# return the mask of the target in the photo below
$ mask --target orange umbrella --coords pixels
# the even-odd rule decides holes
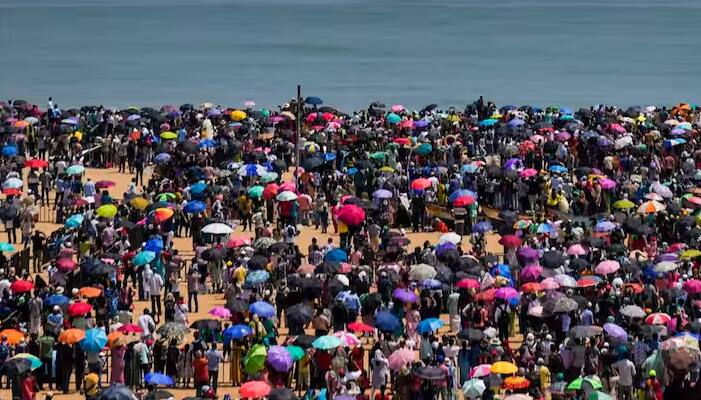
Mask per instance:
[[[126,344],[126,337],[123,333],[118,331],[113,331],[115,332],[111,332],[108,336],[108,343],[110,348],[113,349],[115,348]]]
[[[524,293],[532,293],[542,291],[542,287],[539,282],[528,282],[530,283],[526,283],[521,286],[521,291]]]
[[[0,338],[8,337],[7,338],[8,344],[13,345],[19,343],[22,338],[24,338],[24,334],[21,332],[17,330],[13,329],[6,329],[0,332]]]
[[[513,377],[508,377],[504,380],[503,384],[503,388],[508,389],[524,389],[530,387],[530,381],[524,377],[518,376],[511,376]]]
[[[60,343],[74,344],[79,342],[85,338],[85,333],[82,329],[73,328],[64,331],[60,334],[58,339]]]
[[[158,223],[165,221],[172,217],[174,214],[174,210],[169,208],[157,208],[153,213],[154,220]]]
[[[89,298],[93,298],[98,297],[101,295],[102,291],[101,289],[93,287],[84,287],[79,290],[79,294],[84,297]]]
[[[23,129],[29,126],[30,124],[29,122],[24,120],[20,120],[15,122],[14,125],[16,128],[20,128]]]

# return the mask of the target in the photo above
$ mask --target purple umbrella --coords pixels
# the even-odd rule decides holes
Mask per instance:
[[[669,132],[673,135],[684,135],[688,132],[687,131],[683,129],[676,128]]]
[[[594,229],[597,232],[608,232],[614,230],[617,226],[616,224],[610,221],[605,220],[598,223],[597,223]]]
[[[423,279],[419,284],[422,288],[433,289],[438,289],[442,287],[442,284],[439,280],[435,279]]]
[[[538,266],[528,266],[521,271],[520,276],[521,281],[528,282],[535,281],[541,276],[542,272],[542,267]]]
[[[507,160],[505,164],[504,165],[504,169],[509,169],[514,170],[519,168],[522,164],[522,160],[519,158],[512,158],[508,160]]]
[[[539,254],[537,250],[530,247],[524,247],[518,250],[518,255],[524,259],[534,260],[539,258]]]
[[[290,353],[285,347],[281,346],[273,346],[269,348],[267,356],[267,362],[271,367],[277,371],[282,372],[286,372],[291,369],[293,365],[293,361]]]
[[[559,141],[566,141],[570,139],[571,137],[571,136],[568,132],[564,131],[560,132],[559,131],[556,135],[556,139]]]
[[[423,120],[418,120],[413,122],[414,127],[417,128],[424,128],[430,124],[430,122],[422,119]]]
[[[605,323],[603,326],[604,331],[612,337],[619,340],[624,341],[628,340],[628,335],[626,331],[620,326],[616,324],[612,323]]]
[[[379,189],[373,193],[373,197],[377,199],[386,199],[394,197],[391,191],[384,189]]]
[[[457,249],[457,246],[451,242],[446,242],[439,245],[435,247],[435,252],[437,256],[440,256],[448,251],[453,249]]]
[[[394,290],[393,294],[393,298],[394,298],[404,303],[416,303],[418,299],[417,295],[412,291],[408,289],[404,288],[399,288]]]
[[[611,146],[613,142],[609,139],[603,136],[602,136],[597,139],[597,143],[599,147],[607,147]]]
[[[506,299],[510,299],[517,298],[519,295],[517,291],[513,288],[509,287],[503,287],[498,289],[497,289],[494,295],[497,298]]]
[[[667,261],[675,262],[679,260],[679,258],[677,254],[673,253],[664,253],[656,258],[656,262],[660,262]]]
[[[517,127],[525,125],[525,121],[520,119],[515,118],[515,119],[510,120],[508,123],[509,126],[513,127]]]
[[[131,114],[133,115],[129,115],[127,118],[128,121],[135,121],[140,119],[141,117],[140,115],[136,114]]]

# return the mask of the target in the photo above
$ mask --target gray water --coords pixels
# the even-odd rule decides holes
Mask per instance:
[[[303,85],[303,95],[321,96],[328,104],[347,109],[363,107],[375,100],[417,108],[430,103],[462,107],[481,94],[500,103],[541,105],[638,104],[670,104],[682,101],[701,101],[701,0],[519,0],[503,1],[469,0],[121,0],[0,0],[0,99],[21,98],[44,105],[49,94],[63,107],[90,104],[119,106],[211,101],[222,105],[239,105],[250,99],[267,106],[279,104],[294,96],[296,84]]]

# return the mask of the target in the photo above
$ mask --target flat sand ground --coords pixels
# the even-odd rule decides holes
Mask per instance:
[[[116,169],[87,169],[85,174],[95,182],[102,180],[108,180],[116,182],[116,186],[110,189],[110,194],[116,198],[121,198],[129,185],[132,175],[119,173]],[[224,296],[217,294],[208,294],[199,296],[199,312],[188,314],[189,321],[211,318],[207,311],[216,306],[225,304]],[[297,239],[300,248],[304,251],[315,236],[322,245],[330,236],[338,245],[338,235],[324,234],[312,227],[304,227]],[[229,374],[229,366],[227,362],[220,371],[220,386],[218,392],[220,400],[226,393],[231,394],[233,399],[238,399],[238,388],[232,387],[228,378]],[[434,244],[441,234],[432,232],[426,233],[407,233],[408,238],[412,241],[409,247],[420,246],[427,240]],[[184,255],[192,255],[192,247],[190,238],[174,238],[175,247]],[[54,390],[54,398],[58,400],[75,400],[85,398],[75,390],[75,386],[71,383],[71,392],[67,395],[59,394]],[[493,235],[488,237],[487,249],[498,254],[504,250],[498,243],[498,237]],[[168,390],[174,394],[176,399],[181,399],[188,396],[194,396],[194,389],[177,389],[169,388]],[[47,234],[57,229],[59,225],[41,221],[36,227]],[[150,307],[150,303],[136,301],[134,320],[138,317],[145,307]],[[231,237],[250,238],[252,232],[242,232],[238,229]],[[48,219],[49,214],[54,221],[50,207],[43,207],[42,212],[42,220]],[[0,393],[0,400],[11,399],[9,391],[2,389]],[[281,340],[286,334],[287,328],[280,328]],[[186,292],[186,283],[181,281],[182,293]],[[41,392],[37,398],[43,400],[45,392]],[[148,169],[144,175],[147,180],[151,173]],[[447,323],[447,316],[443,315],[442,319]],[[441,332],[447,332],[447,328],[443,327]],[[517,337],[512,340],[519,341],[521,337]],[[462,246],[467,246],[466,239]],[[0,240],[7,238],[2,235]]]

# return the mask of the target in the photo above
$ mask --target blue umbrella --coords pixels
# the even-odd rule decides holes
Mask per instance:
[[[100,352],[104,348],[108,341],[107,336],[103,330],[98,328],[93,328],[85,331],[85,338],[80,342],[80,346],[84,351],[94,353]]]
[[[155,372],[146,374],[144,381],[148,384],[153,385],[161,385],[170,386],[174,385],[174,380],[170,377],[162,373]]]
[[[84,218],[82,214],[74,214],[67,219],[64,225],[67,228],[71,229],[79,227],[83,222]]]
[[[145,244],[144,249],[148,251],[154,252],[156,254],[160,253],[163,249],[164,248],[164,244],[162,238],[158,237],[148,240]]]
[[[166,163],[171,160],[171,155],[167,153],[159,153],[155,158],[155,162],[158,164],[162,164]]]
[[[422,119],[422,120],[413,121],[415,122],[413,124],[415,128],[423,128],[427,127],[430,123],[430,121]]]
[[[423,143],[416,148],[416,153],[420,155],[426,155],[432,152],[433,148],[431,144],[429,143]]]
[[[329,262],[347,262],[348,258],[348,256],[346,252],[342,249],[334,249],[326,254],[324,258],[324,261]]]
[[[565,114],[573,114],[572,110],[569,108],[560,108],[560,113]]]
[[[17,156],[18,152],[18,150],[16,146],[11,145],[7,145],[2,148],[2,154],[7,157],[12,157]]]
[[[307,104],[313,105],[316,106],[323,104],[323,100],[321,98],[313,96],[309,96],[311,97],[307,97],[304,102]]]
[[[373,198],[380,199],[387,199],[392,197],[393,195],[391,191],[384,189],[379,189],[373,193]]]
[[[185,205],[184,210],[187,213],[191,213],[191,214],[204,212],[206,209],[206,205],[202,201],[194,200],[189,202]]]
[[[517,127],[525,125],[525,121],[520,119],[515,118],[515,119],[510,120],[508,123],[509,126],[513,127]]]
[[[266,282],[270,278],[270,274],[264,270],[256,270],[251,272],[247,275],[245,279],[245,283],[250,286],[257,286],[261,285]]]
[[[492,224],[488,221],[480,221],[473,226],[473,232],[475,233],[479,233],[483,234],[493,230],[493,228]]]
[[[503,264],[497,264],[497,265],[493,267],[490,271],[490,273],[494,276],[498,275],[509,279],[511,278],[511,270],[509,265]]]
[[[358,169],[354,167],[350,167],[349,169],[348,167],[347,173],[350,177],[358,172]]]
[[[449,198],[448,199],[450,203],[453,203],[457,198],[465,196],[470,196],[476,198],[477,198],[477,194],[474,192],[470,190],[464,189],[459,189],[450,194]]]
[[[134,266],[142,266],[147,264],[154,260],[156,256],[155,252],[151,251],[141,251],[133,258],[132,262]]]
[[[334,153],[326,153],[325,152],[324,157],[326,161],[331,161],[336,159],[336,154]]]
[[[548,169],[549,171],[557,173],[565,173],[568,171],[567,168],[561,165],[551,165]]]
[[[197,195],[201,194],[207,189],[207,185],[203,182],[200,182],[193,184],[190,189],[190,193],[193,194]]]
[[[199,143],[198,147],[201,149],[206,148],[212,148],[217,146],[217,143],[212,140],[206,139],[208,140],[203,140]]]
[[[444,326],[444,323],[440,319],[434,318],[429,318],[421,321],[417,326],[417,332],[421,334],[426,333],[434,332]]]
[[[54,294],[54,295],[49,296],[44,300],[44,304],[48,306],[52,306],[68,304],[69,300],[70,299],[66,296],[58,294]]]
[[[457,246],[453,243],[449,242],[445,242],[436,246],[435,251],[436,256],[440,257],[444,254],[451,250],[457,249]]]
[[[612,222],[607,220],[604,220],[597,223],[594,229],[597,232],[608,232],[614,230],[617,226],[616,224]]]
[[[494,125],[498,122],[496,119],[488,119],[480,121],[479,122],[479,126],[484,127],[490,127]]]
[[[261,176],[268,171],[262,165],[252,164],[247,164],[240,168],[238,172],[239,176]]]
[[[442,287],[442,283],[439,280],[435,279],[425,279],[421,281],[419,285],[424,288],[431,289],[438,289]]]
[[[249,311],[252,313],[264,318],[270,318],[275,315],[275,311],[274,307],[270,304],[263,301],[259,301],[254,303],[249,306]]]
[[[375,316],[375,327],[382,331],[387,332],[393,332],[397,330],[402,326],[399,320],[395,315],[388,311],[378,311]]]
[[[463,173],[472,174],[476,173],[477,172],[479,168],[477,165],[471,164],[466,164],[462,166],[461,170]]]
[[[252,328],[247,325],[243,324],[238,324],[230,327],[223,331],[223,335],[225,339],[229,339],[238,340],[253,334]]]

